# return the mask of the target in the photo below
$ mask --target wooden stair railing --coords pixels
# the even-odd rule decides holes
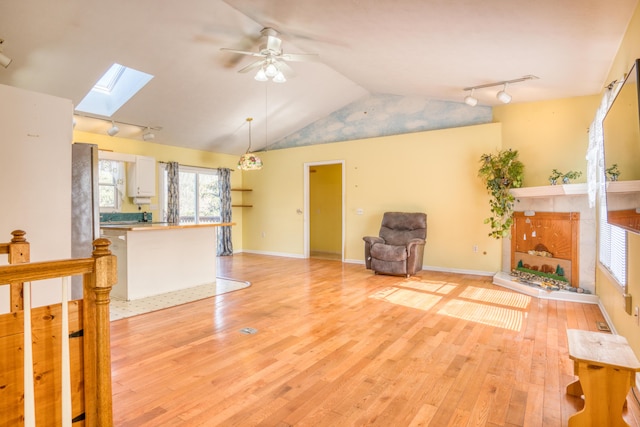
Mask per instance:
[[[0,243],[0,254],[8,254],[8,264],[18,264],[30,262],[30,246],[25,237],[26,232],[21,230],[15,230],[11,232],[13,237],[9,243]],[[23,309],[23,283],[10,283],[10,311],[13,312]]]
[[[69,335],[82,336],[82,347],[71,355],[72,362],[76,365],[82,364],[81,381],[84,387],[83,397],[74,396],[74,402],[81,398],[84,410],[84,426],[109,427],[113,425],[111,386],[110,330],[109,307],[111,287],[117,282],[117,259],[110,251],[108,239],[101,238],[94,241],[94,250],[91,258],[14,264],[0,267],[0,284],[10,284],[60,278],[77,275],[83,275],[83,300],[73,301],[76,317],[82,312],[80,330]],[[44,394],[36,391],[36,418],[47,420],[43,425],[55,425],[59,421],[51,420],[51,408],[59,402],[58,391],[46,394],[47,401],[39,402],[37,397]],[[23,373],[21,368],[16,368],[9,373],[7,383],[0,392],[0,405],[10,405],[9,400],[15,401],[16,396],[9,394],[9,390],[20,397],[23,393],[23,385],[18,383],[17,372]],[[0,339],[15,336],[21,332],[17,330],[23,318],[22,311],[20,310],[0,316]],[[60,309],[54,306],[35,308],[45,314],[31,315],[34,320],[46,319],[50,320],[56,317],[51,314]],[[7,346],[0,349],[8,354],[1,354],[2,360],[9,361],[16,357],[21,357],[21,350]],[[7,244],[1,244],[0,253],[8,253]],[[3,408],[0,408],[0,426],[5,415]],[[57,344],[40,343],[40,351],[44,347]],[[46,359],[47,355],[38,355],[34,354],[34,360],[38,357]],[[9,407],[15,412],[19,408]],[[7,363],[18,363],[13,361]]]

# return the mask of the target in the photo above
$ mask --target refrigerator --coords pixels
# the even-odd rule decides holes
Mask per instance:
[[[99,196],[98,177],[99,173],[98,164],[98,146],[94,144],[82,143],[72,143],[72,210],[71,257],[76,258],[86,258],[91,256],[93,248],[93,241],[100,237]],[[72,299],[78,299],[82,297],[82,277],[72,277],[71,294]]]

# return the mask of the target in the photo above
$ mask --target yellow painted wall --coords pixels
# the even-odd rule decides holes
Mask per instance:
[[[295,211],[304,208],[304,162],[345,160],[346,235],[345,259],[364,261],[364,235],[377,235],[383,213],[390,210],[427,212],[428,228],[424,265],[445,269],[491,272],[500,271],[501,249],[500,241],[488,237],[489,228],[483,221],[489,214],[488,196],[477,174],[481,154],[501,148],[501,124],[494,123],[482,125],[285,149],[260,153],[265,165],[262,170],[244,174],[245,185],[253,189],[252,195],[254,207],[244,215],[243,248],[252,251],[300,256],[304,253],[303,242],[303,216]],[[364,210],[363,216],[355,213],[359,208]],[[473,245],[478,245],[479,252],[473,253]]]
[[[620,288],[598,264],[596,278],[596,290],[601,299],[603,305],[610,317],[617,332],[627,338],[636,355],[640,358],[640,327],[637,323],[637,318],[625,312]],[[629,71],[635,60],[640,57],[640,4],[636,9],[619,50],[613,62],[606,82],[618,80]],[[627,265],[628,273],[628,292],[632,297],[632,307],[640,306],[640,235],[628,233],[628,261]]]
[[[74,131],[72,141],[96,144],[102,150],[108,150],[121,153],[141,155],[154,157],[158,161],[175,161],[185,165],[213,168],[224,167],[234,170],[231,174],[231,180],[232,188],[242,187],[242,173],[236,169],[238,157],[233,156],[197,150],[188,149],[131,139],[110,136],[86,132]],[[242,249],[242,222],[243,208],[233,208],[233,220],[237,225],[232,228],[232,241],[235,251]],[[143,210],[151,211],[154,218],[160,218],[160,214],[157,208],[150,208],[158,205],[158,197],[153,197],[150,206],[142,205]],[[132,204],[131,198],[125,196],[123,212],[138,212],[137,205]],[[234,204],[242,200],[243,195],[238,192],[231,192]]]
[[[329,165],[318,165],[310,168],[309,179],[310,196],[309,200],[310,238],[310,251],[338,254],[342,254],[342,164],[331,164]]]
[[[525,164],[524,187],[549,185],[548,178],[554,168],[565,173],[571,170],[582,172],[582,176],[573,182],[586,182],[586,153],[588,145],[588,129],[594,118],[601,99],[600,95],[579,97],[531,103],[511,104],[495,107],[493,111],[494,121],[502,123],[502,135],[503,145],[519,150],[519,159]]]

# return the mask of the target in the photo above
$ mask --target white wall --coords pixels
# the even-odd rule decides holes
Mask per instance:
[[[8,242],[11,238],[11,231],[17,229],[26,231],[26,238],[31,244],[31,262],[69,258],[71,253],[71,153],[73,106],[70,100],[32,92],[0,84],[0,242]],[[34,305],[46,305],[59,299],[57,288],[41,292],[47,283],[41,282],[34,285]],[[8,286],[1,286],[0,291],[0,313],[8,310]],[[0,264],[6,264],[6,255],[0,259]]]

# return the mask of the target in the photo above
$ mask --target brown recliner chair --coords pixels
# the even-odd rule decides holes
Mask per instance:
[[[379,237],[367,236],[362,238],[365,242],[365,260],[366,268],[372,270],[377,274],[403,275],[409,277],[422,269],[424,249],[426,238],[426,224],[427,214],[420,213],[386,212],[383,216]]]

